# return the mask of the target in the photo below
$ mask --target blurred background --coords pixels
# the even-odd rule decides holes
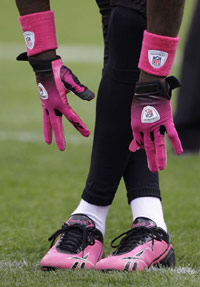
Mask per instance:
[[[0,263],[14,261],[38,262],[49,247],[47,239],[64,221],[74,209],[78,203],[85,183],[89,166],[95,116],[95,100],[89,103],[84,102],[72,95],[68,97],[71,105],[90,129],[91,133],[90,138],[83,138],[64,118],[65,134],[67,143],[66,152],[59,152],[54,142],[50,147],[43,142],[42,119],[42,110],[33,72],[28,63],[24,62],[17,62],[15,59],[18,54],[25,51],[24,39],[18,21],[18,12],[13,0],[1,0],[0,19],[0,224],[1,228],[0,245]],[[176,249],[178,266],[189,266],[199,269],[200,249],[199,239],[200,235],[199,205],[200,191],[199,183],[200,169],[200,156],[187,156],[177,157],[173,154],[169,144],[167,169],[159,174],[166,220]],[[80,80],[96,93],[101,76],[103,53],[103,45],[101,29],[101,20],[95,0],[60,0],[51,2],[51,8],[56,11],[55,17],[59,47],[58,51],[66,65],[70,67]],[[105,244],[105,251],[107,255],[111,250],[109,243],[113,237],[130,228],[132,218],[127,203],[125,187],[122,181],[115,200],[108,216]],[[181,38],[173,70],[174,75],[179,76],[186,37],[192,16],[195,0],[186,1],[185,15],[180,33]],[[175,108],[176,102],[175,95],[173,99]]]

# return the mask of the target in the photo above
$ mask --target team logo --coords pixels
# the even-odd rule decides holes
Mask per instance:
[[[160,67],[159,66],[161,65],[161,57],[159,56],[153,56],[152,62],[154,66]]]
[[[154,107],[150,106],[147,106],[143,108],[141,116],[141,122],[144,123],[152,123],[157,121],[160,120],[160,116],[158,112]]]
[[[75,260],[74,264],[72,265],[71,270],[80,269],[78,268],[84,269],[85,265],[87,262],[89,255],[90,254],[87,254],[81,258],[77,256],[75,256],[67,258],[65,259],[71,260]]]
[[[124,266],[124,271],[130,271],[137,270],[138,264],[140,260],[143,261],[140,257],[145,251],[149,249],[150,248],[145,248],[142,250],[138,252],[140,253],[134,254],[136,255],[121,258],[122,260],[126,260],[126,262]]]
[[[33,49],[35,42],[35,36],[34,32],[29,31],[25,31],[27,32],[24,32],[24,36],[27,48],[31,50]]]
[[[39,94],[41,99],[44,100],[48,99],[48,94],[46,90],[42,84],[40,83],[38,84]]]
[[[150,65],[154,68],[158,68],[157,69],[162,67],[165,63],[168,57],[168,53],[162,51],[156,50],[149,50],[148,53],[148,57]]]

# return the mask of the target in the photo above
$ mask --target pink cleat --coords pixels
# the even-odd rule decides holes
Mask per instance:
[[[111,244],[112,247],[117,248],[111,255],[106,258],[99,261],[96,265],[96,270],[102,270],[107,271],[111,270],[126,271],[131,271],[135,270],[140,271],[144,269],[149,268],[153,266],[175,267],[175,255],[173,247],[168,233],[167,233],[162,229],[157,227],[154,222],[147,218],[140,217],[136,219],[133,223],[131,230],[125,232],[119,236],[114,239]],[[123,235],[125,235],[117,246],[113,246],[112,244]]]
[[[95,268],[97,262],[102,259],[104,250],[103,245],[103,236],[101,232],[95,228],[95,224],[90,218],[83,214],[74,214],[65,222],[61,229],[55,232],[49,239],[52,243],[50,249],[47,253],[42,259],[40,265],[42,270],[45,271],[60,269],[66,269],[77,270],[80,268],[90,269]],[[53,247],[56,237],[60,235],[55,245]]]

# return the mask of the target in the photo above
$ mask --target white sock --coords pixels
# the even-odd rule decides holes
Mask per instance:
[[[160,199],[155,197],[140,197],[131,201],[130,205],[131,205],[132,212],[133,216],[133,221],[138,217],[146,217],[152,220],[156,223],[158,227],[160,227],[166,231],[167,233],[167,228],[164,219],[162,207]]]
[[[86,215],[92,219],[95,223],[97,229],[101,231],[104,236],[105,232],[105,224],[108,211],[110,206],[99,206],[91,204],[82,199],[81,200],[78,206],[72,214],[74,214],[81,213]]]

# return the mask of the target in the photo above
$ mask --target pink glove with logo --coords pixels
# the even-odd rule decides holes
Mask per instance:
[[[63,130],[62,117],[63,114],[71,123],[83,136],[87,137],[90,133],[88,129],[85,124],[81,121],[79,117],[73,110],[70,106],[67,99],[66,94],[71,91],[76,95],[82,99],[90,101],[95,97],[94,93],[90,91],[87,87],[81,84],[77,78],[70,69],[63,65],[61,58],[58,55],[56,59],[50,60],[42,60],[27,58],[26,53],[18,56],[17,60],[28,60],[36,74],[36,79],[38,86],[40,96],[43,110],[43,119],[44,139],[47,144],[51,144],[52,140],[52,130],[53,130],[58,149],[63,151],[65,148],[65,139]]]
[[[133,152],[141,148],[145,149],[147,157],[149,169],[154,172],[165,169],[166,165],[166,147],[164,135],[166,131],[169,138],[175,151],[179,156],[183,151],[182,146],[173,122],[171,102],[171,91],[180,86],[180,82],[174,77],[166,77],[167,87],[167,91],[164,90],[163,85],[159,82],[137,83],[136,86],[131,109],[131,125],[133,133],[133,140],[128,148]]]

